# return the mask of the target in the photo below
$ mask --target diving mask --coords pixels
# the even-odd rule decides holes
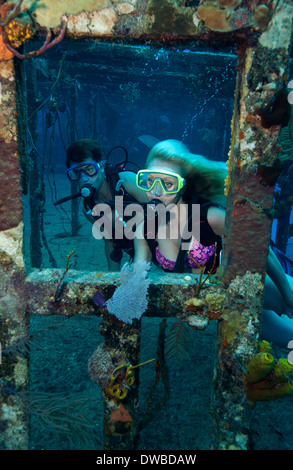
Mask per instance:
[[[76,181],[80,180],[82,172],[89,177],[92,177],[96,175],[100,169],[100,165],[98,163],[94,162],[90,162],[86,163],[82,163],[74,166],[68,169],[67,170],[67,175],[70,181]]]
[[[170,194],[174,194],[179,192],[183,188],[186,183],[185,179],[176,173],[165,170],[161,170],[154,169],[150,170],[139,170],[136,176],[136,183],[139,188],[145,191],[149,191],[153,190],[154,194],[160,195],[164,192]]]

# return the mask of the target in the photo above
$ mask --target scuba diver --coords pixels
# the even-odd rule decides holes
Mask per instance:
[[[138,228],[135,240],[135,262],[141,259],[152,261],[166,271],[179,272],[190,271],[199,273],[203,265],[207,273],[212,266],[216,255],[216,267],[219,263],[221,247],[221,236],[224,230],[225,216],[225,210],[224,183],[227,172],[226,163],[209,160],[199,155],[192,155],[181,141],[167,140],[158,143],[150,150],[146,163],[146,169],[137,171],[137,186],[145,192],[150,201],[155,199],[167,207],[172,205],[170,212],[170,220],[158,220],[155,240],[149,240],[141,230],[145,231],[143,223]],[[193,233],[188,243],[189,250],[182,248],[184,239],[179,236],[175,239],[170,235],[172,226],[180,224],[180,217],[187,204],[188,208],[188,226],[189,234],[193,224],[200,226],[200,242],[196,240]],[[200,205],[198,220],[192,221],[192,205]],[[163,235],[160,237],[160,228]]]
[[[87,219],[93,224],[97,220],[92,214],[93,208],[98,204],[106,203],[111,204],[117,196],[123,197],[123,204],[143,202],[147,202],[147,198],[144,191],[136,187],[136,173],[133,171],[126,171],[125,166],[127,162],[127,157],[124,162],[114,165],[109,162],[109,157],[114,148],[107,154],[106,159],[102,159],[101,147],[99,141],[91,139],[82,139],[74,142],[67,148],[66,157],[67,176],[71,182],[76,182],[79,188],[79,192],[55,202],[55,205],[59,204],[76,197],[83,197],[83,212]],[[104,238],[105,250],[109,271],[120,271],[120,263],[124,252],[132,258],[134,253],[133,248],[133,240],[124,238],[116,240],[115,235],[110,239]],[[115,217],[112,210],[112,224],[114,229],[115,223]],[[126,148],[118,146],[124,150],[127,155]]]
[[[173,203],[178,210],[174,211],[173,223],[178,224],[178,215],[183,202],[200,204],[200,243],[192,236],[189,243],[188,251],[180,249],[182,240],[169,238],[167,226],[167,237],[160,237],[159,230],[156,235],[155,243],[150,243],[144,232],[144,222],[138,226],[134,242],[135,252],[134,263],[145,261],[153,261],[166,271],[179,272],[191,271],[200,272],[199,266],[208,266],[215,254],[215,242],[221,248],[220,241],[224,231],[225,222],[224,183],[226,172],[224,163],[211,161],[199,155],[192,154],[183,143],[176,140],[168,140],[157,143],[150,151],[146,161],[145,170],[140,170],[137,174],[137,184],[139,188],[145,191],[149,199],[156,198],[165,205]],[[267,261],[267,271],[265,279],[263,301],[263,309],[260,332],[260,339],[264,339],[286,349],[293,337],[293,278],[285,273],[274,251],[270,246]]]

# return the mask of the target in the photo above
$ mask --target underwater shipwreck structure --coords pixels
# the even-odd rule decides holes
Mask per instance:
[[[26,106],[26,93],[33,82],[24,78],[25,60],[45,54],[63,41],[92,43],[147,44],[159,47],[174,47],[182,42],[191,50],[209,48],[234,47],[237,54],[237,71],[229,153],[227,159],[229,172],[226,183],[227,213],[222,264],[211,287],[201,290],[205,278],[176,274],[160,276],[150,274],[149,299],[145,316],[162,319],[159,329],[154,388],[160,380],[165,384],[161,405],[168,399],[169,390],[168,373],[165,358],[165,319],[174,317],[183,329],[185,324],[195,329],[204,329],[212,321],[217,320],[217,340],[214,369],[212,407],[213,430],[212,449],[250,449],[249,431],[252,402],[247,393],[246,371],[249,363],[258,351],[258,339],[266,263],[271,232],[274,187],[281,170],[278,138],[284,115],[274,115],[273,105],[276,94],[287,85],[293,9],[292,1],[208,0],[191,1],[173,0],[87,0],[55,2],[44,0],[39,10],[34,1],[0,2],[0,82],[1,88],[0,127],[0,162],[1,168],[0,207],[0,279],[1,287],[0,310],[0,342],[2,351],[19,338],[28,336],[28,317],[32,315],[68,317],[93,314],[101,317],[101,333],[104,339],[90,358],[89,371],[91,378],[101,386],[104,399],[104,449],[135,449],[140,430],[148,423],[138,415],[138,394],[141,332],[139,319],[131,325],[116,320],[103,306],[93,305],[92,298],[97,291],[109,300],[120,281],[115,273],[75,272],[71,265],[72,253],[68,253],[66,269],[43,269],[37,265],[39,257],[38,242],[41,213],[37,204],[41,197],[40,187],[33,177],[38,172],[29,170],[36,163],[27,143],[28,117],[34,112],[30,102]],[[30,360],[16,354],[12,362],[1,355],[1,381],[2,391],[0,404],[1,442],[2,449],[29,449],[29,426],[21,401],[28,387]],[[22,192],[31,193],[31,228],[34,250],[33,269],[27,272],[23,251],[24,240]],[[152,406],[150,393],[149,418],[160,409]],[[3,393],[10,388],[20,393]],[[30,132],[38,132],[32,125]],[[134,86],[132,94],[138,93]]]

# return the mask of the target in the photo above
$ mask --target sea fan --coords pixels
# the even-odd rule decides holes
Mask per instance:
[[[117,317],[121,321],[131,324],[133,319],[140,319],[147,308],[148,303],[147,298],[146,299],[150,280],[146,278],[147,273],[151,264],[144,261],[139,261],[131,265],[127,262],[123,267],[120,274],[121,284],[115,291],[111,299],[106,302],[106,305],[109,312]]]
[[[99,443],[97,431],[98,429],[96,420],[98,413],[102,421],[102,410],[100,406],[99,398],[84,392],[70,394],[62,393],[36,392],[28,391],[30,392],[17,392],[16,395],[21,399],[24,411],[29,417],[37,417],[46,435],[53,433],[59,441],[65,438],[75,447],[80,446],[85,449],[95,449]]]
[[[56,319],[53,323],[45,325],[44,327],[38,328],[30,332],[29,334],[20,336],[13,341],[9,346],[2,350],[2,354],[4,357],[6,356],[16,361],[18,356],[27,358],[29,356],[31,345],[42,350],[44,349],[44,340],[46,333],[52,330],[62,328],[66,325],[66,320]]]

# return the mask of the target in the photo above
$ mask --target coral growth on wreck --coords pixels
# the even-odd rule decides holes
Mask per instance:
[[[23,59],[38,56],[50,48],[61,42],[64,37],[66,29],[66,23],[63,18],[59,35],[57,36],[51,41],[52,34],[50,29],[47,27],[47,32],[46,39],[42,47],[36,51],[32,51],[26,54],[22,54],[16,49],[35,36],[36,30],[35,25],[32,24],[31,15],[22,12],[21,8],[24,0],[17,0],[15,4],[6,3],[0,2],[0,25],[2,36],[2,43],[12,54],[21,59]]]
[[[124,370],[121,366],[128,362],[124,353],[116,349],[108,351],[104,344],[102,344],[97,348],[89,359],[88,368],[92,380],[100,385],[103,392],[110,396],[119,400],[125,398],[127,394],[129,385],[126,382],[126,375]]]
[[[268,342],[262,341],[259,347],[259,352],[252,358],[247,367],[246,379],[247,389],[247,396],[250,401],[254,402],[272,400],[283,398],[293,394],[293,365],[290,364],[286,358],[280,358],[276,361],[270,351],[270,346]]]
[[[140,319],[147,308],[148,303],[147,298],[147,294],[150,281],[146,276],[151,264],[144,261],[140,261],[132,265],[126,263],[122,268],[120,273],[121,285],[116,290],[112,298],[106,302],[109,313],[113,314],[121,321],[131,324],[134,319]]]
[[[127,434],[132,430],[133,420],[129,412],[121,402],[119,406],[112,411],[110,417],[108,429],[108,433],[114,435],[122,435]]]
[[[5,32],[10,43],[13,48],[17,48],[19,47],[33,37],[35,33],[34,29],[31,23],[25,19],[14,19],[8,23],[8,24],[5,28]]]
[[[257,6],[249,4],[244,6],[244,2],[240,0],[208,0],[200,5],[196,13],[195,22],[199,20],[204,22],[205,27],[217,32],[229,32],[248,27],[254,27],[262,30],[267,28],[271,17],[271,11],[268,5],[262,4]]]

